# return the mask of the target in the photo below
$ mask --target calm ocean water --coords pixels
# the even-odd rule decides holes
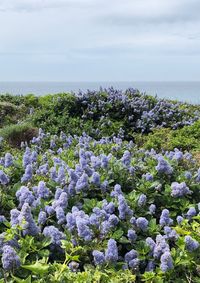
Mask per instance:
[[[200,104],[200,81],[198,82],[0,82],[0,93],[10,93],[15,95],[32,93],[38,95],[51,94],[61,92],[69,92],[71,91],[76,92],[80,90],[86,91],[88,89],[93,90],[97,90],[101,87],[106,88],[112,86],[118,89],[124,90],[129,87],[136,88],[142,92],[152,95],[156,95],[161,98],[176,99],[176,100],[185,101],[192,103],[196,103]]]

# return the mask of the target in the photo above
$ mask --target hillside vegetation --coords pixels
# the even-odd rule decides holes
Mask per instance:
[[[200,171],[199,167],[200,147],[200,106],[160,99],[143,94],[131,88],[123,92],[111,88],[94,92],[49,95],[38,97],[32,95],[20,96],[0,95],[0,145],[1,149],[0,166],[0,282],[40,283],[49,282],[121,283],[138,282],[156,283],[175,282],[200,282]]]

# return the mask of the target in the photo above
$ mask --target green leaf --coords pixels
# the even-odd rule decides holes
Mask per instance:
[[[95,207],[97,202],[96,199],[86,199],[85,197],[83,207],[86,211],[90,212],[88,211],[90,211],[94,208],[92,207]]]
[[[155,278],[155,273],[153,272],[145,272],[143,275],[142,281],[144,282],[149,281]]]
[[[149,189],[153,189],[159,185],[160,185],[160,182],[158,181],[154,181],[156,182],[153,182],[151,186],[150,185]]]
[[[183,236],[188,235],[192,234],[190,233],[192,232],[189,232],[178,226],[177,226],[175,227],[174,228],[174,229],[178,234]]]
[[[49,266],[50,265],[42,263],[38,261],[34,264],[30,265],[22,265],[22,268],[32,271],[33,273],[43,275],[43,274],[48,272]]]
[[[123,236],[119,239],[119,243],[126,244],[130,243],[130,239],[129,241],[125,236]]]
[[[49,237],[45,238],[42,242],[41,245],[43,248],[49,246],[50,245],[52,241],[51,238],[47,238]]]
[[[122,229],[121,228],[117,230],[113,233],[112,238],[118,240],[122,237],[123,233],[124,233]]]
[[[47,249],[43,249],[45,250],[39,250],[38,252],[38,256],[44,258],[48,258],[50,253],[51,252]]]
[[[156,219],[151,219],[149,223],[149,231],[152,233],[156,232],[158,230],[158,226],[156,222]]]
[[[79,255],[73,255],[75,256],[70,255],[66,255],[66,259],[69,261],[79,261]]]
[[[31,283],[31,275],[25,279],[23,279],[13,276],[11,277],[18,283]],[[1,280],[0,282],[1,283]]]
[[[67,251],[72,249],[73,247],[72,243],[66,240],[61,240],[62,246],[63,249],[67,250]]]
[[[139,253],[141,257],[149,253],[150,249],[148,245],[147,246],[146,242],[141,240],[142,241],[137,242],[136,247],[136,248]]]

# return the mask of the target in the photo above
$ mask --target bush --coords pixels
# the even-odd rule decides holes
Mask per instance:
[[[13,95],[8,93],[6,94],[0,94],[0,101],[3,102],[8,102],[13,104],[17,106],[22,105],[20,104],[24,104],[25,99],[24,99],[25,97],[21,95]]]
[[[15,98],[7,96],[3,110],[7,109],[9,118],[15,117],[14,110],[19,109],[20,105],[25,105],[25,112],[21,117],[24,123],[2,127],[0,134],[5,140],[0,142],[1,155],[0,162],[0,282],[31,282],[40,283],[51,282],[60,283],[65,282],[86,283],[126,283],[137,282],[156,283],[200,281],[200,197],[199,141],[200,135],[199,107],[177,102],[157,99],[130,89],[125,92],[117,91],[112,88],[95,92],[50,95],[36,98],[31,95]],[[34,107],[34,115],[28,115],[29,107]],[[22,141],[28,142],[28,146],[19,147]],[[49,133],[41,129],[37,132],[35,126],[49,130]],[[193,154],[183,151],[187,149],[197,151]]]
[[[25,116],[26,111],[26,107],[22,104],[23,105],[18,106],[12,103],[3,101],[5,102],[0,102],[0,127],[11,124],[11,123],[15,123],[20,119]]]
[[[153,132],[148,135],[135,135],[135,141],[138,146],[141,146],[147,149],[149,149],[153,148],[160,151],[161,150],[172,150],[175,148],[179,148],[183,150],[200,150],[200,142],[199,144],[200,136],[200,121],[196,121],[193,125],[189,126],[186,126],[181,129],[176,130],[172,130],[168,128],[154,129]]]
[[[5,127],[0,130],[0,136],[7,140],[10,145],[16,147],[20,147],[21,143],[21,142],[25,142],[29,143],[32,138],[37,135],[37,128],[36,128],[29,124],[15,124],[17,125],[13,125],[7,126]]]
[[[75,137],[67,136],[63,133],[59,136],[52,136],[40,131],[38,139],[34,139],[29,147],[12,151],[12,160],[3,154],[0,164],[0,214],[1,218],[0,227],[0,249],[7,244],[10,248],[13,256],[10,260],[6,261],[6,254],[0,250],[0,281],[5,275],[10,283],[13,278],[18,282],[28,281],[37,282],[100,282],[105,283],[130,282],[177,282],[177,275],[181,282],[185,282],[189,275],[198,280],[197,268],[200,264],[199,252],[200,248],[200,237],[199,233],[200,221],[199,212],[200,172],[191,155],[176,150],[170,153],[164,152],[158,156],[155,151],[138,150],[133,143],[114,138],[99,140],[95,140],[86,135]],[[20,260],[21,266],[14,264]],[[10,162],[6,166],[5,159]],[[7,262],[9,269],[5,268]]]

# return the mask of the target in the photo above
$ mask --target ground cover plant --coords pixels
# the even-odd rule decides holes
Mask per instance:
[[[0,183],[0,282],[124,282],[200,282],[200,175],[199,162],[195,157],[198,152],[200,106],[154,98],[130,89],[123,92],[112,89],[76,94],[60,94],[38,98],[31,95],[23,97],[1,96],[0,101],[24,108],[16,125],[8,126],[6,122],[0,132],[1,136]],[[36,137],[18,134],[28,129],[31,128]],[[10,142],[18,135],[17,143]]]

